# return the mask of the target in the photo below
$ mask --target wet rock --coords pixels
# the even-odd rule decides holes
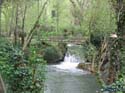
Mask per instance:
[[[59,43],[58,45],[58,49],[61,55],[62,56],[61,61],[63,61],[67,51],[67,44],[63,43]]]
[[[91,63],[79,63],[77,67],[79,69],[91,71]]]

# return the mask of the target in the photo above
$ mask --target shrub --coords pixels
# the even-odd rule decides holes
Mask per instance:
[[[104,38],[104,34],[100,32],[101,33],[97,32],[95,32],[91,34],[91,39],[90,37],[91,42],[96,48],[100,48],[102,43],[102,41]]]
[[[61,55],[60,54],[56,49],[57,48],[51,47],[47,47],[44,51],[44,59],[49,63],[54,63],[60,60],[61,59]]]
[[[41,55],[37,54],[37,49],[36,51],[34,47],[34,50],[32,49],[28,56],[30,57],[28,58],[24,57],[26,56],[24,52],[20,49],[12,46],[12,44],[11,44],[5,40],[4,39],[0,39],[1,40],[0,49],[0,69],[2,76],[4,79],[6,83],[7,87],[7,93],[22,93],[26,92],[31,93],[38,93],[42,90],[44,86],[43,87],[45,76],[45,62],[42,57]]]

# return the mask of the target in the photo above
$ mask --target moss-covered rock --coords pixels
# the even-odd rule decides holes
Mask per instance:
[[[59,63],[59,62],[64,60],[65,54],[67,50],[65,45],[61,44],[63,45],[52,46],[48,46],[44,49],[43,54],[44,52],[43,56],[44,58],[47,62],[48,63],[52,64],[55,63]]]

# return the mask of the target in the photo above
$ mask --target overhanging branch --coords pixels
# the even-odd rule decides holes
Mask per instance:
[[[34,24],[33,28],[31,29],[29,34],[27,35],[26,40],[23,47],[23,50],[25,50],[25,49],[31,41],[31,40],[33,36],[33,32],[34,32],[36,28],[39,23],[39,20],[42,15],[47,4],[49,0],[45,0],[47,1],[44,3],[42,8],[39,14],[35,23]]]

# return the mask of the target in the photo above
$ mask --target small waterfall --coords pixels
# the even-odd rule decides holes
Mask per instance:
[[[72,72],[80,72],[83,70],[77,69],[78,64],[81,62],[80,58],[75,55],[70,53],[71,52],[67,52],[66,56],[65,57],[63,62],[62,62],[58,65],[54,65],[55,67],[61,70]],[[66,46],[70,47],[69,48],[73,46],[74,45],[70,44]]]
[[[66,55],[64,61],[57,65],[48,65],[46,77],[47,78],[45,82],[45,89],[44,93],[96,93],[96,90],[100,89],[99,88],[97,82],[96,84],[96,80],[89,72],[81,70],[76,68],[78,64],[84,60],[84,57],[82,60],[80,56],[78,56],[80,55],[75,53],[79,53],[78,49],[80,46],[70,44],[69,46],[68,44],[68,50]]]

